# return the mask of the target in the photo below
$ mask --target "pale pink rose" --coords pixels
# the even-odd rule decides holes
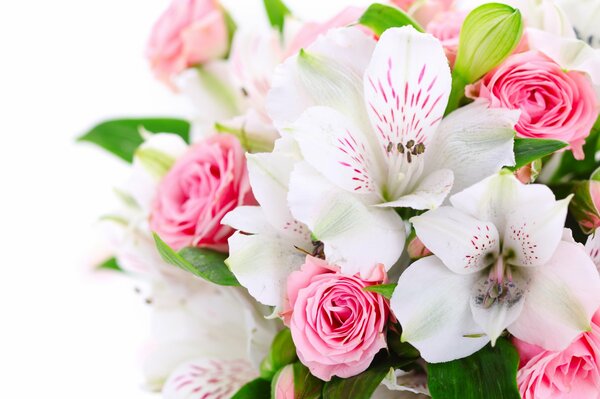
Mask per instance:
[[[276,377],[277,379],[275,383],[274,399],[295,399],[294,390],[294,374],[293,365],[287,365],[282,369]]]
[[[190,148],[172,167],[159,185],[150,216],[150,226],[168,245],[177,250],[187,246],[194,246],[210,248],[221,251],[227,251],[227,239],[234,232],[231,228],[221,224],[221,220],[228,212],[241,205],[256,203],[251,191],[248,176],[244,151],[236,137],[229,135],[214,135]]]
[[[432,255],[432,252],[427,248],[425,246],[420,239],[415,235],[409,242],[407,246],[407,252],[409,256],[412,260],[417,260],[424,257]]]
[[[346,378],[356,375],[367,369],[377,352],[386,347],[385,330],[389,315],[389,305],[383,297],[375,293],[363,291],[364,287],[385,281],[385,273],[379,265],[368,279],[363,279],[358,276],[346,276],[341,274],[338,267],[329,265],[326,261],[308,256],[300,271],[292,272],[288,279],[287,290],[289,309],[283,315],[289,325],[299,358],[310,370],[312,374],[323,380],[328,381],[334,376]]]
[[[167,82],[175,75],[192,66],[220,58],[225,55],[228,49],[228,30],[223,10],[216,0],[174,0],[154,25],[147,46],[146,53],[155,74],[158,78]]]
[[[454,4],[454,0],[418,0],[420,1],[412,0],[393,0],[390,2],[405,11],[408,11],[414,20],[418,22],[421,26],[425,27],[440,15],[453,9]]]
[[[515,339],[514,342],[519,352],[521,359],[517,379],[519,389],[523,399],[600,399],[600,311],[598,311],[592,320],[591,331],[582,334],[565,350],[558,352],[547,351],[540,348]]]
[[[346,26],[357,22],[360,17],[364,12],[365,9],[360,7],[347,7],[328,21],[321,23],[313,22],[309,22],[303,25],[290,42],[286,49],[286,58],[297,53],[300,49],[308,47],[311,44],[321,35],[326,33],[331,29]]]
[[[451,66],[453,66],[455,61],[458,48],[460,32],[463,23],[467,15],[467,12],[461,11],[448,11],[437,14],[427,26],[426,31],[441,41],[448,59]]]
[[[515,128],[519,137],[554,139],[568,142],[576,158],[583,159],[583,145],[598,115],[598,105],[593,87],[588,77],[580,72],[563,70],[558,64],[540,52],[530,51],[510,56],[501,66],[487,74],[478,85],[467,87],[467,95],[488,99],[491,107],[500,107],[521,110],[521,116]]]
[[[390,0],[391,4],[392,4],[401,9],[405,11],[408,11],[411,6],[417,1],[415,0]]]

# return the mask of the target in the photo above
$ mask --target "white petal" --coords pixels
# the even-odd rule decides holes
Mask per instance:
[[[529,343],[540,346],[548,350],[562,350],[571,343],[576,336],[582,332],[590,330],[590,323],[592,316],[600,305],[600,278],[595,266],[581,245],[573,243],[561,242],[551,260],[545,265],[531,269],[527,269],[531,275],[531,280],[529,290],[526,294],[525,306],[518,320],[508,328],[509,332],[518,338]]]
[[[537,266],[545,264],[550,260],[563,236],[563,229],[571,196],[553,204],[543,203],[523,204],[523,208],[512,214],[508,215],[506,229],[503,235],[503,250],[505,255],[510,255],[508,259],[511,264],[522,266]]]
[[[377,158],[369,143],[365,133],[348,118],[334,109],[325,107],[313,107],[305,111],[291,129],[301,149],[304,159],[333,183],[350,192],[363,193],[379,192],[378,185],[381,179],[380,166],[377,162]]]
[[[185,363],[178,367],[169,377],[163,389],[162,395],[164,399],[204,399],[208,397],[231,397],[246,383],[258,377],[257,371],[253,369],[247,361],[243,360],[226,360],[211,358],[200,358]]]
[[[411,27],[390,28],[381,35],[364,78],[364,92],[367,109],[374,129],[384,151],[390,142],[395,146],[399,143],[405,144],[410,140],[427,145],[444,114],[451,88],[451,78],[448,62],[440,42],[431,35],[420,33]]]
[[[593,0],[556,0],[556,2],[564,11],[576,31],[579,38],[595,48],[600,48],[600,25],[597,23],[600,18],[600,2]]]
[[[298,269],[304,262],[305,254],[296,248],[294,243],[284,237],[264,234],[252,235],[247,235],[237,232],[228,239],[230,253],[226,263],[241,285],[248,289],[249,293],[260,303],[271,306],[281,307],[285,296],[288,275],[293,271]],[[304,250],[309,251],[313,248],[306,243]]]
[[[298,118],[304,110],[312,106],[322,105],[335,108],[347,115],[366,119],[362,97],[362,77],[375,45],[375,41],[357,28],[331,29],[326,35],[319,38],[301,54],[290,58],[277,68],[273,81],[272,88],[267,99],[267,108],[276,125],[281,128],[288,126]]]
[[[403,328],[402,338],[416,347],[426,361],[435,363],[449,361],[465,357],[479,350],[489,342],[489,338],[479,335],[483,331],[474,323],[469,304],[471,289],[477,278],[477,274],[469,275],[459,275],[447,269],[439,258],[432,255],[414,263],[402,274],[390,302],[392,310]]]
[[[488,222],[482,222],[459,210],[451,207],[441,207],[410,219],[419,238],[430,251],[443,261],[446,266],[456,273],[467,274],[475,273],[492,264],[498,254],[500,241],[498,232],[495,226]]]
[[[501,233],[506,229],[506,217],[527,204],[543,207],[552,206],[555,202],[554,194],[548,187],[540,184],[533,184],[525,185],[519,182],[512,173],[502,172],[489,177],[449,198],[453,206],[475,217],[480,220],[492,222]]]
[[[239,206],[224,216],[221,222],[221,224],[227,225],[237,230],[247,233],[255,234],[260,233],[273,232],[273,227],[267,222],[266,217],[261,207],[255,206]]]
[[[589,236],[586,242],[585,247],[587,253],[590,257],[598,269],[600,270],[600,230],[596,229],[596,230],[593,234]]]
[[[514,126],[519,117],[519,111],[510,110],[499,108],[489,108],[484,102],[475,102],[453,112],[443,119],[426,155],[426,171],[432,171],[442,168],[451,169],[454,173],[454,185],[451,192],[457,192],[497,172],[504,166],[514,165],[513,141],[514,135]]]
[[[405,195],[394,201],[377,205],[383,207],[405,207],[420,210],[432,209],[441,205],[446,197],[452,189],[454,179],[454,175],[452,171],[448,169],[439,169],[428,175],[420,182],[412,193]]]
[[[474,289],[470,304],[474,320],[483,329],[494,346],[497,339],[506,328],[518,319],[522,311],[525,300],[524,293],[527,288],[527,281],[520,274],[512,273],[512,280],[504,280],[502,285],[498,289],[497,279],[491,279],[486,275],[480,278],[474,287]],[[501,289],[505,296],[499,296],[494,300],[489,296],[490,292],[495,292],[496,296]],[[490,300],[494,302],[486,304]]]
[[[300,244],[308,239],[309,233],[305,225],[296,221],[291,214],[287,205],[287,197],[290,174],[297,160],[295,155],[282,152],[247,154],[249,176],[254,195],[261,206],[265,216],[274,229]]]
[[[404,247],[405,237],[405,226],[399,216],[392,209],[380,209],[371,207],[360,200],[366,200],[365,196],[353,195],[339,189],[330,183],[306,163],[299,163],[292,174],[288,199],[293,215],[299,220],[307,224],[311,230],[314,239],[322,241],[325,245],[325,253],[329,263],[339,265],[344,273],[349,274],[360,272],[364,275],[368,275],[376,264],[382,263],[388,271],[399,258]]]

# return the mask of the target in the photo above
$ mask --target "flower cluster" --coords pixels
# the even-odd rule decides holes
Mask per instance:
[[[166,399],[192,398],[397,397],[462,398],[465,392],[488,392],[490,398],[600,398],[600,171],[596,155],[600,148],[600,32],[578,0],[510,0],[510,4],[440,0],[399,1],[344,9],[324,21],[299,21],[281,0],[264,1],[271,27],[248,29],[216,0],[174,0],[151,31],[147,52],[152,70],[162,82],[193,105],[189,119],[112,120],[83,137],[132,162],[130,178],[117,190],[124,207],[104,219],[115,252],[110,264],[149,282],[144,298],[153,308],[153,340],[148,346],[145,367],[147,388],[161,391]]]

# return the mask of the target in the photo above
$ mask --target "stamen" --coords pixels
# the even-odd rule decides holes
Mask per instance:
[[[415,142],[415,141],[411,139],[412,140],[410,140],[406,143],[406,147],[410,149],[411,148],[414,146]]]
[[[404,154],[405,150],[404,145],[403,147],[402,143],[398,143],[397,146],[398,151],[400,154]]]
[[[393,147],[393,143],[391,142],[389,142],[387,146],[386,150],[389,154],[391,152]]]

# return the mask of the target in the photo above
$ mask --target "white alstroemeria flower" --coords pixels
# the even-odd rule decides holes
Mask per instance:
[[[248,289],[249,293],[261,303],[281,309],[285,295],[288,275],[303,264],[306,254],[301,251],[312,252],[313,246],[308,228],[293,218],[287,206],[287,199],[290,174],[299,157],[294,142],[284,137],[276,142],[275,149],[273,153],[247,154],[249,177],[254,195],[260,206],[241,206],[230,212],[223,218],[222,222],[238,230],[229,240],[229,258],[225,261],[240,283]]]
[[[260,362],[267,353],[279,325],[273,320],[265,320],[264,315],[267,311],[240,289],[229,287],[222,287],[197,279],[190,279],[189,274],[184,278],[155,280],[146,298],[152,307],[151,322],[151,338],[147,345],[143,362],[143,369],[146,388],[159,391],[165,382],[183,364],[190,361],[200,361],[204,359],[212,359],[216,361],[241,361],[257,373]]]
[[[600,278],[593,263],[581,245],[563,238],[563,226],[570,198],[558,202],[550,189],[542,185],[522,185],[511,173],[502,173],[486,179],[450,198],[453,207],[445,206],[411,219],[420,240],[435,254],[412,264],[400,278],[390,305],[403,328],[402,338],[416,346],[428,362],[443,362],[471,355],[489,342],[494,343],[505,328],[517,338],[550,350],[562,350],[580,333],[590,328],[591,317],[600,304]]]
[[[440,42],[430,35],[419,33],[411,27],[387,29],[378,42],[355,27],[331,31],[297,56],[290,58],[278,69],[268,101],[268,108],[275,123],[284,134],[290,133],[297,142],[304,160],[296,166],[290,179],[289,204],[294,217],[309,227],[315,240],[323,241],[328,262],[340,265],[345,273],[368,273],[376,263],[383,263],[388,270],[398,259],[404,246],[405,232],[403,222],[393,208],[429,209],[440,205],[452,188],[461,189],[499,170],[501,166],[513,163],[513,127],[518,117],[518,112],[499,109],[489,109],[478,102],[464,107],[442,120],[451,88],[450,70]]]

